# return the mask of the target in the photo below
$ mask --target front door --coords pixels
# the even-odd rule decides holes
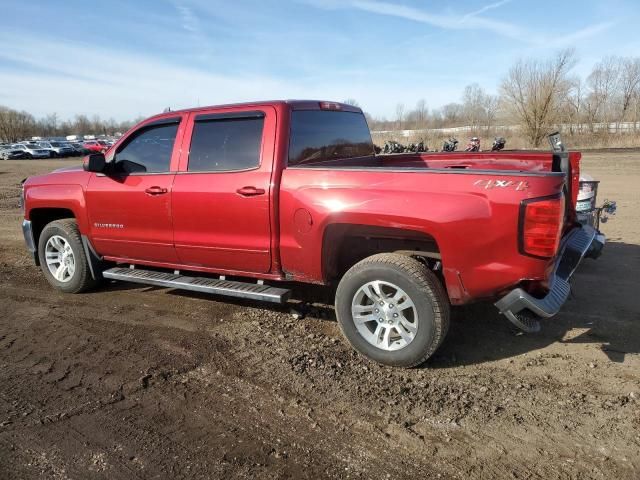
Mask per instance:
[[[96,250],[103,256],[155,262],[176,263],[178,259],[174,248],[171,203],[172,187],[175,175],[171,167],[175,141],[179,126],[180,117],[145,124],[118,145],[105,173],[92,175],[87,188],[86,197],[90,228],[90,237]]]
[[[179,172],[175,176],[172,195],[172,208],[174,220],[174,237],[177,253],[181,263],[227,271],[258,273],[269,272],[271,265],[270,188],[275,136],[275,109],[262,107],[252,111],[205,111],[192,114],[185,136],[183,149],[189,156],[183,154]]]

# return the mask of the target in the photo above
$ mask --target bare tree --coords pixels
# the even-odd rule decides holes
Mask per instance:
[[[619,122],[624,121],[627,113],[632,105],[632,101],[640,95],[640,58],[626,58],[622,60],[620,79],[621,109],[619,118]]]
[[[571,80],[569,89],[565,98],[564,101],[565,108],[564,109],[566,122],[569,123],[569,130],[572,135],[577,130],[581,130],[580,126],[584,112],[584,87],[581,79],[577,77]]]
[[[34,117],[30,114],[26,112],[21,112],[4,107],[0,107],[0,139],[9,142],[15,142],[33,135],[35,130],[36,125]]]
[[[498,103],[497,97],[486,93],[479,85],[474,83],[465,87],[463,94],[463,101],[462,108],[465,122],[474,129],[478,129],[483,126],[488,128],[492,127],[497,113]]]
[[[595,65],[591,73],[587,78],[587,84],[590,90],[586,100],[588,115],[588,119],[591,131],[594,131],[594,123],[599,122],[609,123],[613,118],[615,93],[619,83],[620,73],[620,67],[619,60],[614,57],[606,57],[602,61]]]
[[[453,126],[459,125],[463,118],[463,106],[458,103],[450,103],[443,106],[440,111],[442,118],[443,125],[448,127]]]
[[[485,104],[485,91],[476,83],[474,83],[465,87],[462,99],[462,104],[463,114],[465,118],[465,122],[472,127],[476,129],[482,124],[485,116],[485,112],[484,108]]]
[[[74,133],[79,134],[86,134],[92,131],[92,126],[91,122],[86,115],[80,114],[76,115],[73,123]]]
[[[534,60],[520,61],[511,68],[507,76],[502,82],[501,91],[509,108],[522,127],[525,135],[532,145],[539,147],[558,117],[558,106],[561,98],[565,97],[570,84],[567,77],[569,71],[575,63],[574,50],[564,50],[556,55],[551,61],[543,62]]]
[[[45,137],[60,136],[72,134],[113,134],[117,132],[124,132],[143,119],[139,118],[132,121],[126,121],[118,122],[113,119],[104,120],[95,114],[90,121],[86,115],[76,115],[74,119],[60,121],[56,113],[50,114],[37,120],[30,114],[26,112],[20,112],[0,105],[0,140],[8,142],[15,142],[35,136]]]
[[[396,113],[397,129],[401,130],[404,126],[404,118],[405,120],[404,112],[405,108],[403,103],[398,103],[396,106]]]
[[[360,107],[360,105],[358,101],[352,98],[348,98],[344,100],[343,103],[349,105],[356,107]]]
[[[416,122],[418,128],[425,128],[426,126],[428,114],[428,110],[426,102],[423,98],[417,101],[415,113],[416,111]]]

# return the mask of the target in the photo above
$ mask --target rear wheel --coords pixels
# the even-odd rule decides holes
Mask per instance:
[[[39,239],[38,253],[41,267],[49,283],[61,291],[69,293],[79,293],[94,287],[97,283],[92,277],[75,219],[63,219],[52,222],[45,226]]]
[[[447,333],[449,321],[449,301],[443,286],[434,273],[416,259],[400,254],[378,254],[365,259],[353,266],[342,278],[336,293],[336,312],[342,332],[356,350],[371,360],[387,365],[403,367],[417,366],[427,360],[439,347]]]

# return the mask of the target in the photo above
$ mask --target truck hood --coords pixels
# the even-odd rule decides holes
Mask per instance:
[[[76,166],[65,167],[54,170],[50,173],[54,174],[55,173],[68,172],[83,171],[83,166],[81,165],[74,165]]]
[[[24,184],[26,187],[30,187],[48,185],[80,185],[85,186],[90,178],[91,174],[83,169],[82,165],[76,165],[72,166],[60,168],[48,173],[27,178]]]

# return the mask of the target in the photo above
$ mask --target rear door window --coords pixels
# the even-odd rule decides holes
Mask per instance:
[[[289,161],[290,166],[311,164],[321,162],[371,156],[375,153],[369,129],[363,114],[355,112],[341,112],[322,110],[293,110],[291,116],[291,123]]]
[[[260,112],[201,115],[196,116],[193,130],[188,163],[188,172],[214,172],[237,171],[253,169],[259,167],[264,120],[264,114]]]

